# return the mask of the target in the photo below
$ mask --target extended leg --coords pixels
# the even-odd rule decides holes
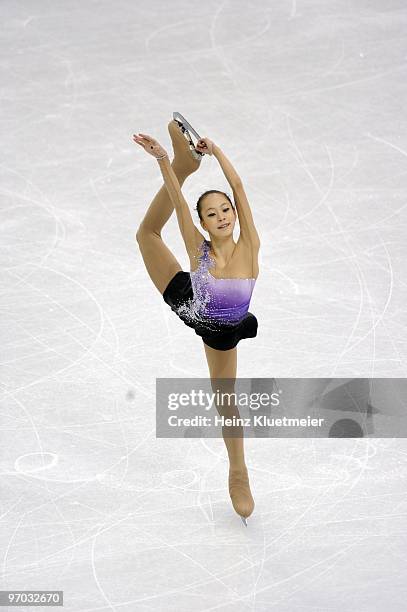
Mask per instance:
[[[164,184],[152,201],[136,233],[136,238],[147,270],[154,284],[162,294],[175,273],[182,269],[177,259],[163,241],[161,237],[161,230],[172,214],[174,208]],[[199,168],[200,163],[193,159],[186,141],[174,120],[168,126],[174,150],[174,158],[171,164],[181,187],[188,176]]]

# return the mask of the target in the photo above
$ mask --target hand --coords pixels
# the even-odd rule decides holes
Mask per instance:
[[[133,140],[138,144],[143,147],[145,151],[154,157],[157,158],[167,154],[164,148],[159,144],[157,140],[156,140],[150,136],[145,134],[140,133],[138,134],[133,134]]]
[[[209,154],[211,156],[213,153],[213,149],[214,143],[210,139],[205,137],[200,139],[195,147],[197,151],[205,154]]]

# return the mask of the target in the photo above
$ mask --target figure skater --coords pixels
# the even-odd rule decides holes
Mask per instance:
[[[192,328],[202,338],[211,380],[222,379],[235,380],[237,369],[237,344],[242,339],[257,336],[257,319],[248,309],[258,273],[258,256],[260,241],[241,179],[219,146],[208,138],[200,138],[190,124],[177,112],[168,127],[175,156],[171,163],[166,151],[152,136],[140,133],[133,135],[133,140],[157,160],[165,183],[153,199],[135,235],[147,270],[152,281],[166,302],[185,324]],[[242,428],[238,428],[239,434],[225,435],[223,427],[223,435],[229,458],[229,491],[233,507],[247,527],[246,518],[252,514],[254,507],[245,460]],[[233,192],[234,204],[225,192],[214,189],[206,191],[199,197],[196,207],[202,229],[209,234],[210,242],[195,226],[187,203],[180,189],[188,176],[198,170],[204,154],[215,156]],[[184,271],[173,254],[162,240],[161,231],[174,209],[190,261],[191,272]],[[233,232],[237,215],[239,219],[240,233],[238,241],[234,243]],[[191,132],[198,138],[196,144],[192,141]]]

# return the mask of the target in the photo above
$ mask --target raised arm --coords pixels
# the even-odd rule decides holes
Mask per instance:
[[[212,150],[213,154],[219,163],[224,174],[229,184],[232,188],[240,182],[241,183],[240,177],[224,153],[219,146],[213,143]]]
[[[221,149],[217,145],[213,144],[212,149],[214,155],[218,161],[227,180],[233,192],[235,202],[239,220],[241,239],[253,247],[260,248],[260,240],[254,222],[250,206],[240,177]]]

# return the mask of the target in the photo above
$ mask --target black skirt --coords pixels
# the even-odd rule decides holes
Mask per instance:
[[[238,323],[234,325],[227,325],[217,321],[215,325],[210,321],[195,321],[186,316],[178,310],[180,306],[188,304],[193,298],[193,290],[191,280],[190,273],[185,271],[178,271],[169,283],[163,294],[163,299],[186,325],[194,329],[196,334],[202,337],[205,344],[212,348],[219,350],[229,350],[235,347],[241,339],[256,337],[258,326],[257,318],[249,311],[244,318]]]

